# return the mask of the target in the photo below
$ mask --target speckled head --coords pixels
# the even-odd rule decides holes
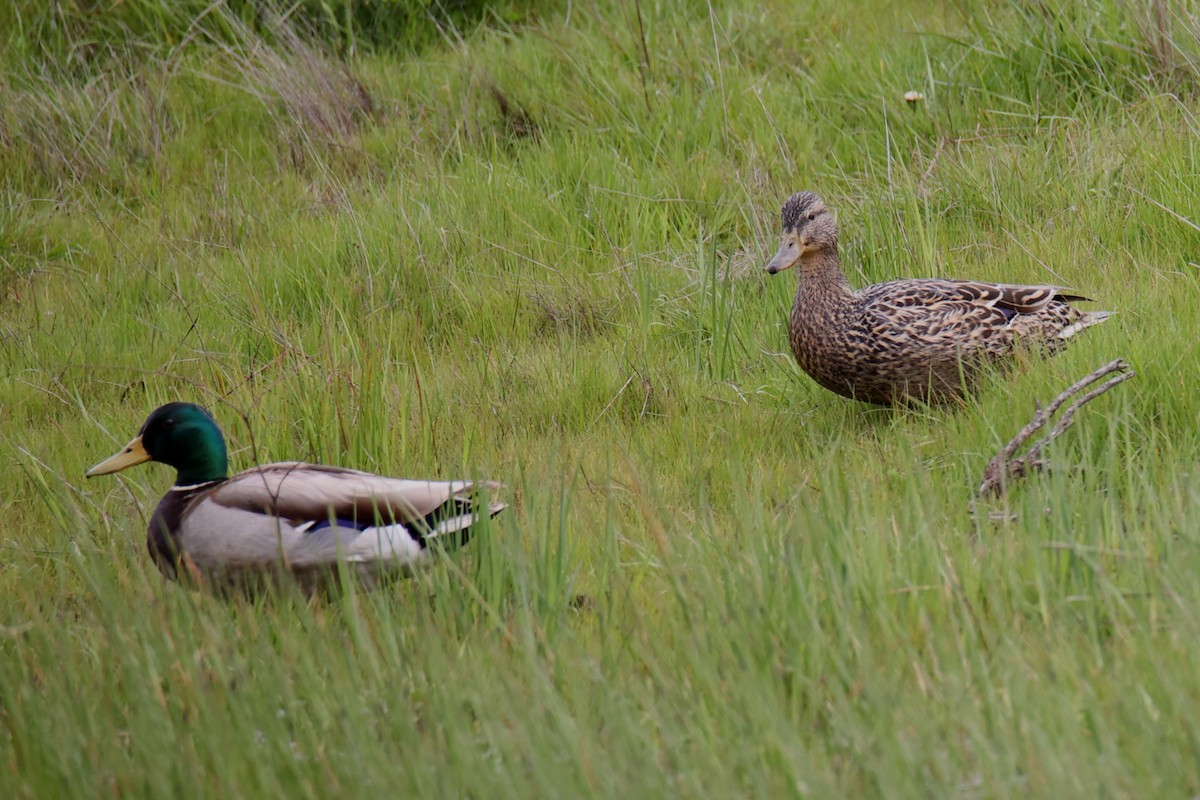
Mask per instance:
[[[803,257],[823,252],[837,252],[838,231],[836,222],[820,197],[808,191],[794,194],[783,205],[781,214],[782,230],[782,242],[776,255],[765,268],[772,274],[794,267]]]
[[[820,197],[812,192],[805,191],[793,194],[783,205],[781,213],[782,230],[797,230],[807,214],[818,207],[824,209],[824,204]]]

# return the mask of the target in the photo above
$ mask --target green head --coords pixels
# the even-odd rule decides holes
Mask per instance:
[[[161,462],[177,468],[176,485],[188,485],[226,478],[228,469],[227,449],[220,428],[209,413],[195,404],[176,402],[159,407],[149,416],[136,437],[118,453],[87,470],[87,477],[112,473],[149,460]]]

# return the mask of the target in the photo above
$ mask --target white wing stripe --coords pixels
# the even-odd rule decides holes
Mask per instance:
[[[414,562],[422,556],[423,550],[418,542],[414,540],[403,524],[365,528],[356,539],[351,549],[346,555],[346,560],[364,562],[379,559],[394,560],[404,563]]]

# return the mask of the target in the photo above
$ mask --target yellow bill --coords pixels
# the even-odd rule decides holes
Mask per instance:
[[[93,466],[85,473],[88,478],[101,475],[111,474],[152,459],[150,455],[145,449],[142,442],[141,435],[133,439],[128,445],[119,452]]]

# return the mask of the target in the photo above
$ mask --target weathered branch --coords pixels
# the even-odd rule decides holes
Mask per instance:
[[[1041,458],[1042,451],[1052,441],[1067,431],[1073,425],[1075,412],[1083,405],[1121,383],[1134,377],[1136,373],[1120,358],[1099,368],[1064,390],[1045,408],[1039,408],[1030,422],[991,459],[984,471],[982,480],[975,497],[1002,494],[1009,482],[1045,467],[1047,462]],[[1048,433],[1032,445],[1024,455],[1015,457],[1015,453],[1036,433],[1046,425],[1054,415],[1068,400],[1109,375],[1114,376],[1079,397],[1069,406]]]

